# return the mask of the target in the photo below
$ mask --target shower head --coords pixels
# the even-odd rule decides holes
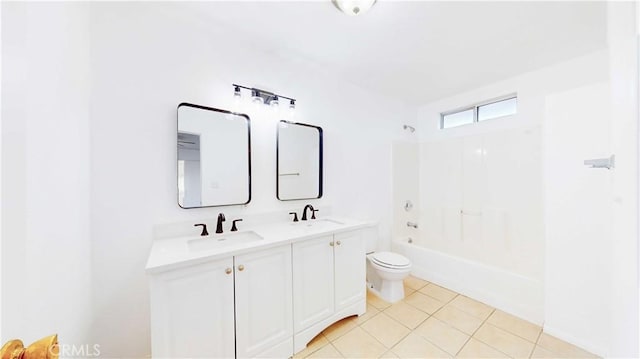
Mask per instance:
[[[403,125],[403,129],[406,130],[407,130],[412,133],[415,132],[415,128],[411,126],[407,125]]]

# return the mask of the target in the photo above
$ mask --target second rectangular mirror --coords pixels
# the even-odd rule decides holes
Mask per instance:
[[[283,201],[305,199],[313,199],[322,197],[323,151],[323,132],[321,127],[305,124],[280,121],[278,125],[277,142],[277,198]]]

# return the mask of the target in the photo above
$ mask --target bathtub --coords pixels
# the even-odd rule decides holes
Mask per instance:
[[[392,251],[403,255],[412,261],[413,266],[412,275],[457,292],[539,325],[543,322],[543,308],[544,304],[543,285],[541,281],[530,278],[496,267],[430,249],[420,245],[418,237],[394,237],[391,244]]]

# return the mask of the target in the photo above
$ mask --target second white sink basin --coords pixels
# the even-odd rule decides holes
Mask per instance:
[[[189,240],[188,243],[189,249],[193,251],[203,251],[252,242],[261,240],[264,238],[252,231],[248,231],[244,232],[236,232],[224,234],[216,234],[196,239]]]

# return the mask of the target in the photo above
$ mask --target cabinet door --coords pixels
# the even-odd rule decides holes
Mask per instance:
[[[235,354],[234,330],[233,259],[229,258],[210,263],[189,267],[151,276],[151,316],[152,350],[153,357],[232,358]]]
[[[237,358],[247,358],[254,357],[270,349],[287,340],[291,341],[293,335],[292,280],[291,246],[287,245],[235,257],[236,334]],[[292,355],[293,348],[291,344],[285,349],[287,353],[278,353],[277,357],[288,357]]]
[[[328,317],[334,313],[334,279],[333,236],[327,236],[292,244],[293,254],[294,329],[296,333]]]
[[[335,299],[336,310],[339,310],[356,302],[365,298],[366,294],[366,256],[364,239],[360,231],[352,231],[354,232],[341,233],[334,236],[335,246],[334,252],[335,268]]]

